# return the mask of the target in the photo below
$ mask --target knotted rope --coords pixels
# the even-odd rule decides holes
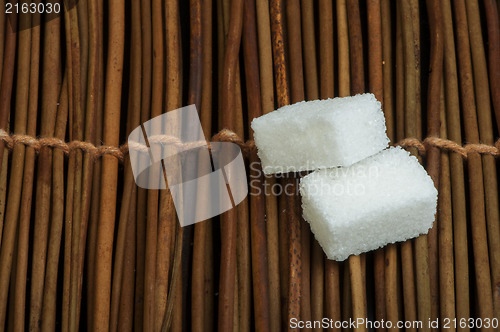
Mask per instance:
[[[83,141],[78,141],[66,142],[60,139],[52,137],[47,137],[37,138],[32,136],[19,134],[10,134],[0,128],[0,141],[3,141],[8,150],[12,150],[17,145],[22,144],[33,149],[38,153],[43,147],[60,149],[67,155],[76,150],[80,150],[91,155],[95,159],[108,155],[112,156],[123,162],[129,151],[129,143],[126,143],[118,147],[105,145],[97,146],[91,143]],[[496,141],[494,146],[485,144],[469,144],[461,145],[453,141],[446,139],[434,137],[427,137],[422,141],[415,138],[406,138],[395,144],[404,148],[416,148],[421,156],[425,156],[427,150],[432,146],[444,151],[456,152],[466,159],[470,153],[478,153],[484,155],[500,156],[500,139]],[[253,149],[255,149],[255,144],[253,140],[244,141],[235,133],[228,129],[224,129],[212,137],[212,142],[229,142],[237,144],[241,149],[244,155],[248,156]],[[210,149],[210,143],[204,141],[200,141],[185,143],[181,142],[177,137],[166,135],[153,135],[148,138],[149,144],[155,143],[170,144],[181,146],[185,149],[206,146]],[[130,147],[131,148],[147,152],[148,146],[135,142]]]

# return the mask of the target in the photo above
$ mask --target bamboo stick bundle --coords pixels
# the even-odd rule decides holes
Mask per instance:
[[[457,329],[461,330],[492,329],[499,316],[499,253],[498,159],[500,155],[498,91],[498,1],[339,0],[334,1],[194,0],[189,2],[148,0],[118,1],[83,0],[59,2],[63,11],[54,16],[39,12],[21,13],[23,1],[0,3],[0,68],[0,330],[207,331],[352,330],[346,321],[369,320],[353,329],[385,331],[391,328],[403,330]],[[327,259],[303,218],[297,184],[301,174],[264,176],[250,126],[253,119],[290,103],[364,93],[371,91],[382,104],[389,138],[419,158],[439,190],[439,200],[435,224],[428,235],[337,262]],[[231,142],[240,147],[248,176],[249,195],[237,207],[192,226],[180,227],[171,190],[146,189],[135,185],[134,162],[125,143],[130,133],[154,117],[191,104],[196,106],[206,141]],[[208,193],[200,190],[192,203],[205,200]],[[172,122],[162,124],[181,133]]]

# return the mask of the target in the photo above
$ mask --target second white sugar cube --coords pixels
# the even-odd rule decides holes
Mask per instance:
[[[255,143],[258,148],[258,154],[261,159],[264,173],[268,174],[294,172],[341,166],[349,166],[386,148],[389,142],[386,132],[385,120],[380,103],[372,94],[361,94],[356,96],[304,102],[286,106],[253,120],[252,125]]]
[[[351,166],[346,168],[327,169],[314,172],[301,179],[300,189],[304,219],[308,221],[315,236],[329,259],[343,261],[350,255],[355,255],[381,247],[387,244],[406,240],[428,232],[432,225],[435,217],[437,201],[437,193],[432,180],[417,159],[401,148],[390,148]]]

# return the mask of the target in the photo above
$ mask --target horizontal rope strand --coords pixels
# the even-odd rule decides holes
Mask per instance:
[[[27,135],[15,134],[9,134],[4,130],[0,128],[0,140],[4,142],[8,150],[12,150],[18,143],[34,149],[37,153],[44,147],[61,149],[66,155],[75,150],[81,150],[82,152],[91,154],[95,158],[99,158],[105,155],[109,155],[114,157],[123,162],[129,151],[129,145],[126,143],[118,147],[114,146],[96,146],[92,143],[81,141],[66,142],[60,139],[47,137],[39,138]],[[470,153],[475,153],[489,155],[496,157],[500,157],[500,139],[496,141],[494,146],[485,144],[471,144],[461,145],[451,140],[435,137],[427,137],[424,141],[414,138],[406,138],[394,145],[406,148],[416,148],[421,156],[425,156],[426,152],[429,147],[435,147],[445,151],[455,152],[461,155],[465,160]],[[245,142],[234,132],[228,129],[224,129],[212,137],[212,142],[231,142],[237,144],[242,150],[244,155],[248,155],[255,146],[254,141],[250,140]],[[174,144],[192,148],[204,146],[206,143],[210,150],[210,143],[202,141],[196,142],[183,143],[177,138],[166,135],[155,135],[150,138],[148,142]],[[141,143],[134,143],[134,149],[141,150],[149,148]]]

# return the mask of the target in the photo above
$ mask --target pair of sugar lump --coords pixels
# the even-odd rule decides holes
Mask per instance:
[[[406,240],[427,233],[432,226],[436,210],[437,192],[430,177],[415,157],[399,147],[386,149],[389,142],[386,133],[385,121],[380,104],[372,94],[364,94],[351,97],[305,102],[289,105],[254,120],[252,126],[259,155],[265,174],[282,173],[293,171],[316,170],[301,179],[300,186],[304,219],[309,222],[312,231],[329,259],[343,261],[350,256],[377,249],[387,244]]]

